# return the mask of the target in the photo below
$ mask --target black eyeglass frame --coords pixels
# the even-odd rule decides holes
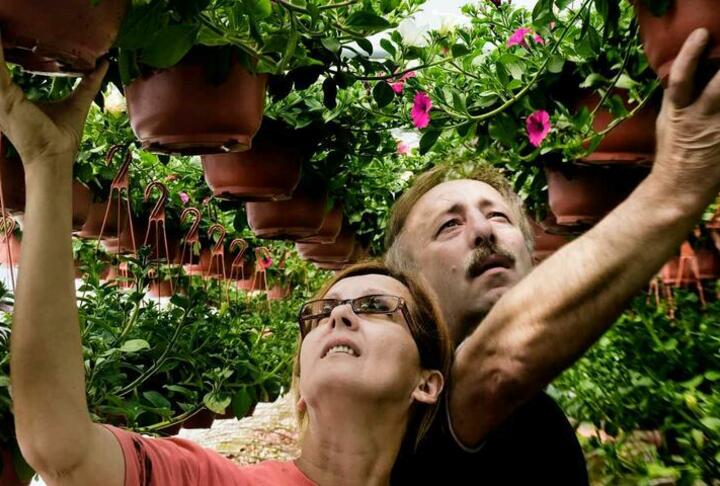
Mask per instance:
[[[298,321],[301,338],[301,340],[305,338],[309,332],[306,321],[317,320],[328,317],[337,306],[350,304],[353,312],[357,315],[367,314],[388,315],[393,314],[400,310],[413,336],[415,335],[413,328],[409,310],[406,302],[404,298],[398,296],[387,294],[373,294],[351,299],[318,299],[306,302],[302,305],[298,314]],[[396,300],[396,305],[392,310],[386,311],[375,311],[363,309],[356,309],[355,304],[357,302],[374,297],[391,297]],[[303,317],[303,311],[307,306],[319,302],[333,302],[334,304],[330,311]]]

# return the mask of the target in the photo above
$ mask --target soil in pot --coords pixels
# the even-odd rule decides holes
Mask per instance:
[[[323,223],[326,212],[327,192],[324,186],[304,179],[299,185],[292,198],[286,201],[272,202],[250,202],[246,203],[247,219],[250,227],[257,237],[267,239],[277,239],[296,240],[317,234]]]
[[[634,1],[641,37],[649,63],[666,87],[672,64],[688,36],[697,28],[704,27],[709,30],[711,39],[705,58],[700,67],[696,79],[699,86],[704,86],[717,71],[720,66],[720,10],[715,0],[672,0],[670,9],[663,16],[655,16],[642,1]]]
[[[260,130],[252,142],[252,148],[248,151],[225,154],[208,155],[201,157],[206,181],[216,197],[248,201],[279,201],[289,199],[300,181],[302,163],[307,157],[308,151],[298,139],[300,135],[293,130],[271,119],[264,119]]]
[[[99,58],[106,54],[116,39],[121,23],[129,4],[128,0],[103,0],[94,6],[87,0],[3,0],[0,4],[0,19],[6,61],[20,64],[28,71],[51,74],[77,75],[93,71]]]
[[[234,55],[228,60],[232,63],[227,76],[222,82],[213,82],[207,67],[219,51],[211,48],[195,48],[177,65],[168,69],[158,70],[134,80],[125,90],[132,128],[145,149],[156,152],[191,155],[233,152],[247,150],[262,121],[267,75],[251,73],[244,69]]]
[[[596,223],[626,198],[648,174],[647,168],[636,166],[585,166],[573,164],[546,165],[549,205],[558,225],[570,227],[581,231],[590,227]]]

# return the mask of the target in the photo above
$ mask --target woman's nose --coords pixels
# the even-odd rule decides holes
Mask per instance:
[[[343,326],[352,329],[358,328],[359,320],[356,314],[354,313],[350,304],[346,302],[346,304],[339,305],[334,308],[331,313],[330,325],[333,329],[337,326]]]

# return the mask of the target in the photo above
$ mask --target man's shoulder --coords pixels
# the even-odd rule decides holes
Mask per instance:
[[[469,478],[478,478],[482,484],[535,484],[547,482],[551,484],[586,485],[588,481],[584,458],[573,428],[558,405],[546,393],[541,393],[521,407],[505,422],[489,435],[483,446],[474,452],[470,452],[457,443],[450,432],[444,411],[439,413],[426,439],[418,450],[407,450],[399,457],[393,476],[393,484],[475,484]]]

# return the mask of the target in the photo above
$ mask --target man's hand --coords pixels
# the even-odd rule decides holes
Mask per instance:
[[[666,185],[672,197],[689,198],[688,202],[694,207],[717,194],[720,183],[720,74],[715,76],[699,96],[695,97],[695,77],[698,65],[709,39],[709,32],[705,29],[698,29],[692,33],[683,46],[672,67],[667,90],[663,99],[663,107],[657,122],[658,143],[655,163],[651,176]]]
[[[56,163],[66,164],[62,168],[71,168],[82,137],[84,123],[91,103],[98,91],[107,70],[107,62],[103,62],[96,71],[82,80],[71,96],[62,101],[54,103],[34,103],[28,100],[21,89],[12,80],[10,72],[5,62],[3,50],[0,42],[0,129],[10,140],[17,150],[26,167],[51,160]]]

